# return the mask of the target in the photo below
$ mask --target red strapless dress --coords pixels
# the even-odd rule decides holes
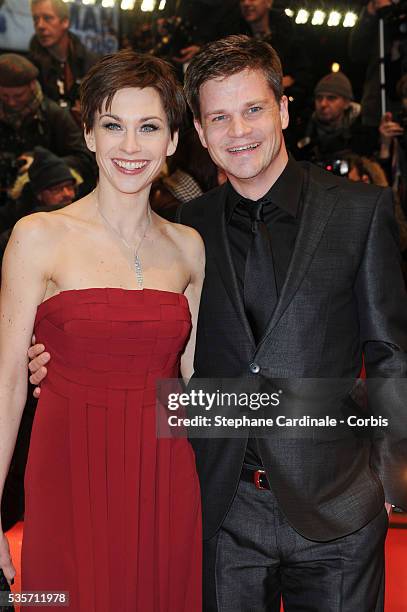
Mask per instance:
[[[176,378],[179,373],[179,360],[191,328],[187,299],[182,294],[148,289],[133,291],[115,288],[68,290],[47,300],[39,306],[35,326],[36,339],[45,344],[52,357],[33,426],[26,477],[26,510],[22,559],[22,583],[24,591],[69,591],[70,609],[76,612],[199,612],[201,608],[201,515],[199,487],[192,448],[186,438],[158,439],[156,434],[155,381],[160,378]]]

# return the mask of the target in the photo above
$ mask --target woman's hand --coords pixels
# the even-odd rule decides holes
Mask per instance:
[[[10,585],[12,585],[14,581],[14,577],[16,573],[16,571],[12,562],[8,541],[4,533],[0,532],[0,568],[3,570],[5,577]]]

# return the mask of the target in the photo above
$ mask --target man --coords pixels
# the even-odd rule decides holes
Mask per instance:
[[[398,81],[407,71],[407,40],[405,34],[405,25],[403,3],[398,8],[396,0],[371,0],[363,8],[355,26],[350,34],[349,43],[349,54],[352,61],[364,63],[366,67],[366,72],[362,98],[362,120],[364,125],[378,127],[382,117],[380,86],[380,54],[379,31],[379,17],[384,19],[384,62],[386,85],[387,110],[392,111],[397,107],[397,99],[396,86]]]
[[[85,47],[76,36],[69,31],[69,5],[62,0],[31,0],[31,5],[35,34],[30,43],[30,59],[39,69],[39,78],[45,94],[50,98],[64,106],[73,106],[78,97],[78,85],[89,69],[97,61],[97,56]]]
[[[203,45],[211,41],[219,39],[231,34],[236,34],[239,30],[239,8],[235,0],[224,0],[220,2],[216,0],[181,0],[177,5],[177,12],[186,28],[191,37],[191,43],[179,50],[178,55],[170,59],[185,69],[190,61]]]
[[[14,160],[19,158],[25,163],[20,171],[24,173],[32,162],[34,146],[43,146],[62,159],[67,165],[78,173],[91,189],[95,174],[93,157],[86,147],[81,131],[67,111],[59,107],[56,103],[44,96],[38,80],[38,70],[27,58],[12,53],[0,55],[0,150]]]
[[[315,110],[308,123],[305,134],[297,144],[296,158],[300,157],[305,159],[329,162],[334,159],[350,153],[355,153],[361,155],[372,155],[377,141],[377,131],[362,125],[360,117],[361,106],[353,101],[353,93],[352,86],[346,75],[340,72],[331,72],[319,80],[314,91],[314,100]]]
[[[241,32],[270,43],[277,52],[283,65],[283,81],[284,93],[295,100],[297,108],[303,103],[308,92],[308,84],[310,80],[311,67],[308,59],[305,45],[300,41],[293,30],[292,21],[281,11],[273,8],[273,0],[240,0],[240,6],[243,22]]]
[[[0,232],[0,252],[2,257],[14,224],[22,217],[35,212],[56,210],[72,203],[76,198],[76,181],[69,168],[64,161],[43,147],[39,146],[34,148],[34,159],[28,170],[29,181],[24,185],[20,198],[16,200],[10,200],[0,208]]]
[[[180,221],[198,229],[205,241],[207,257],[206,274],[198,323],[194,378],[234,378],[256,380],[358,377],[364,360],[368,376],[407,376],[407,302],[397,262],[397,251],[390,193],[374,187],[343,181],[315,167],[288,159],[282,131],[288,124],[287,99],[282,94],[282,72],[279,58],[269,44],[242,36],[233,36],[213,43],[193,59],[186,75],[186,92],[199,136],[216,164],[225,171],[229,182],[180,209]],[[328,440],[289,437],[216,439],[192,439],[202,489],[204,532],[204,609],[209,612],[279,611],[281,593],[286,611],[315,609],[321,612],[368,612],[383,610],[383,545],[388,522],[380,476],[386,488],[387,501],[396,502],[396,487],[388,467],[397,464],[388,438],[374,446],[363,434],[344,441],[334,432]],[[34,384],[43,378],[50,355],[45,353],[31,364]],[[407,505],[406,494],[401,487],[399,505]],[[405,453],[406,439],[400,439],[396,448]],[[30,351],[31,358],[44,348],[40,345]],[[397,409],[405,410],[404,402],[398,398]]]

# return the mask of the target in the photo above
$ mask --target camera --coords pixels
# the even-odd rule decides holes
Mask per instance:
[[[319,166],[335,175],[343,177],[347,176],[350,170],[349,162],[345,159],[335,159],[331,160],[317,161],[315,163]]]
[[[407,109],[403,108],[402,110],[397,113],[394,117],[394,121],[397,122],[405,131],[407,128]]]
[[[153,55],[163,58],[170,58],[178,56],[181,50],[194,43],[194,32],[196,29],[188,21],[184,21],[179,17],[172,17],[161,21],[163,21],[161,28],[161,37],[157,43],[149,52]]]

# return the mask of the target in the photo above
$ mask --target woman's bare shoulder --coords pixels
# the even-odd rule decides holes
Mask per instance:
[[[49,213],[43,212],[38,212],[23,217],[15,224],[11,236],[11,240],[16,240],[26,242],[41,242],[46,239],[47,235],[51,235],[52,230],[55,225],[51,220]]]
[[[19,220],[14,227],[12,235],[22,236],[26,240],[50,240],[53,242],[59,239],[67,232],[89,216],[89,212],[86,206],[86,198],[83,198],[63,208],[52,211],[34,213],[26,216]]]

